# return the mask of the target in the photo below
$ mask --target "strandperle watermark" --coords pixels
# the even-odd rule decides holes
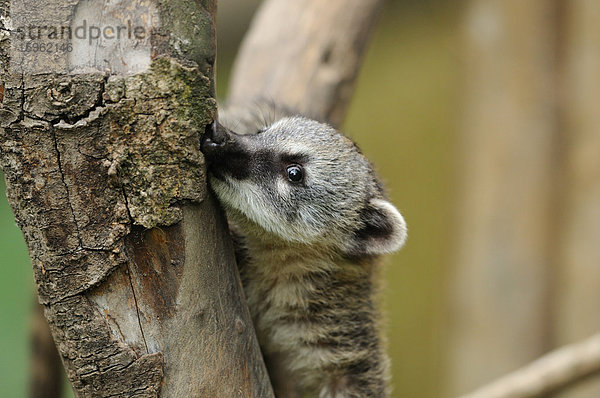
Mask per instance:
[[[87,40],[89,45],[93,44],[95,40],[101,39],[108,40],[120,40],[125,39],[143,41],[147,34],[145,26],[133,26],[131,20],[127,20],[126,24],[114,26],[110,25],[98,26],[89,23],[85,18],[81,25],[76,27],[66,26],[40,26],[30,25],[26,27],[18,27],[9,34],[22,43],[25,42],[30,43],[43,40],[47,40],[51,41],[56,40]]]
[[[13,69],[25,73],[85,73],[97,71],[120,74],[135,73],[147,69],[150,63],[152,35],[158,24],[157,12],[150,0],[81,0],[70,7],[54,7],[55,1],[41,3],[37,0],[11,0],[11,27],[8,32],[11,43],[11,65]]]

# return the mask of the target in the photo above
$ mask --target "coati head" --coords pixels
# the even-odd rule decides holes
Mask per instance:
[[[285,241],[323,246],[351,256],[373,255],[395,251],[403,245],[406,235],[406,225],[400,213],[384,196],[382,188],[370,164],[353,142],[329,126],[303,117],[295,116],[283,118],[254,134],[244,135],[237,134],[216,123],[208,127],[202,141],[202,150],[208,162],[211,186],[228,214],[245,234],[261,234],[274,235]]]

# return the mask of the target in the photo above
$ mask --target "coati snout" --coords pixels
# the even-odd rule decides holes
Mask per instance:
[[[243,136],[234,133],[215,121],[206,127],[204,136],[202,137],[201,148],[207,161],[211,172],[215,177],[223,179],[227,175],[237,179],[249,178],[250,155],[250,151],[243,141]]]

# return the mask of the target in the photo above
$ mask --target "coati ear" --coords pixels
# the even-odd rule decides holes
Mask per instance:
[[[368,204],[361,212],[360,217],[362,222],[362,226],[354,232],[353,241],[350,245],[349,252],[353,255],[372,255],[390,253],[401,248],[406,240],[407,232],[406,224],[404,219],[397,209],[389,202],[383,199],[371,199]]]

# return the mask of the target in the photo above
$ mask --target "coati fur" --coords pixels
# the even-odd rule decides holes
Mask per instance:
[[[202,139],[202,149],[208,164],[210,185],[225,210],[235,238],[239,271],[261,348],[277,398],[315,397],[324,398],[379,398],[388,396],[388,359],[382,347],[378,312],[374,304],[378,256],[400,249],[406,239],[406,225],[400,213],[386,198],[383,188],[371,165],[352,141],[328,125],[299,116],[282,116],[272,109],[273,123],[264,123],[262,118],[233,111],[221,116],[221,122],[208,127]]]

